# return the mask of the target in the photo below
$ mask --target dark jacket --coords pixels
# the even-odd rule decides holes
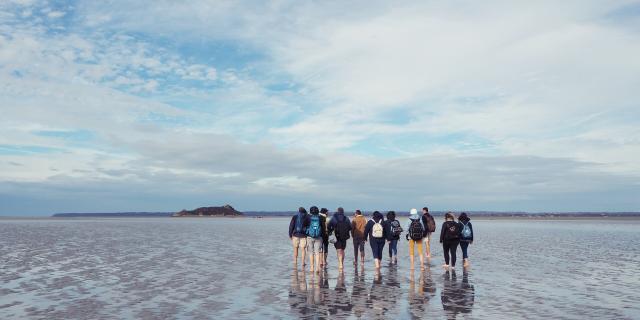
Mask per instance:
[[[462,226],[460,223],[453,221],[445,221],[442,225],[441,229],[440,240],[441,244],[444,241],[453,241],[458,240],[461,238],[461,234]],[[449,228],[453,228],[457,229],[452,233],[447,231]]]
[[[301,233],[295,231],[296,224],[299,213],[296,213],[292,218],[290,223],[289,230],[289,238],[293,237],[304,238],[306,237],[306,230],[304,226],[304,219],[306,219],[307,213],[302,216],[303,225],[303,229]]]
[[[344,218],[348,224],[349,226],[349,231],[351,231],[351,223],[348,217],[347,217],[342,213],[337,212],[332,215],[332,216],[330,221],[328,225],[328,229],[327,230],[329,235],[331,235],[335,229],[338,219],[342,220]]]
[[[386,239],[390,241],[395,240],[399,240],[400,238],[400,236],[394,236],[394,235],[391,228],[391,223],[392,221],[396,221],[396,219],[391,219],[389,218],[383,222],[383,226],[385,230],[386,236],[387,234]]]
[[[326,231],[324,227],[326,219],[325,217],[321,216],[318,213],[318,215],[320,219],[320,226],[321,230],[320,237],[324,238],[325,236],[326,238]],[[303,229],[305,230],[305,234],[311,223],[311,217],[314,215],[312,214],[308,214],[305,218],[303,224]]]
[[[384,222],[383,215],[380,213],[376,213],[378,214],[374,214],[373,218],[367,222],[366,226],[365,227],[365,241],[366,241],[370,238],[373,240],[383,239],[383,240],[387,238],[387,232],[385,228],[384,227]],[[373,227],[376,222],[383,224],[383,234],[382,238],[374,238],[372,235]]]
[[[471,222],[467,220],[465,223],[464,221],[460,223],[461,225],[461,233],[460,240],[462,242],[472,242],[473,240],[473,228]],[[471,237],[469,238],[463,238],[462,233],[462,229],[463,229],[465,224],[468,226],[471,232]]]

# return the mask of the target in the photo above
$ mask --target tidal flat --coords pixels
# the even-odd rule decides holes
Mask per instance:
[[[403,238],[399,244],[399,265],[391,266],[384,259],[381,273],[374,272],[369,246],[364,270],[352,266],[353,248],[349,242],[344,274],[337,271],[335,249],[330,245],[328,270],[320,275],[294,268],[291,261],[291,246],[287,233],[289,218],[247,219],[96,218],[0,219],[0,319],[251,319],[255,318],[326,319],[424,318],[473,319],[549,318],[560,319],[640,319],[640,247],[640,220],[571,220],[472,219],[476,241],[469,247],[471,267],[466,270],[459,265],[454,272],[444,272],[442,251],[436,237],[432,238],[432,259],[425,271],[409,270],[408,243]]]

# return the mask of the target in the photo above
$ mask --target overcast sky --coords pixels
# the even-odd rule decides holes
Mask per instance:
[[[164,1],[150,0],[70,1],[0,0],[0,215],[46,215],[59,212],[166,211],[229,203],[240,210],[295,210],[299,205],[386,210],[428,206],[434,210],[598,211],[640,211],[640,1],[401,1],[391,5],[386,1]]]

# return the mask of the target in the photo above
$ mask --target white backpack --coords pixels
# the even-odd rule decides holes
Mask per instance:
[[[372,230],[372,237],[377,238],[382,238],[383,236],[383,227],[381,223],[382,221],[382,219],[380,219],[380,221],[376,223],[375,220]]]

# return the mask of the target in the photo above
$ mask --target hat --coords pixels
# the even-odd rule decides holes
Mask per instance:
[[[412,219],[416,219],[418,218],[417,213],[417,209],[413,208],[410,211],[410,218]]]

